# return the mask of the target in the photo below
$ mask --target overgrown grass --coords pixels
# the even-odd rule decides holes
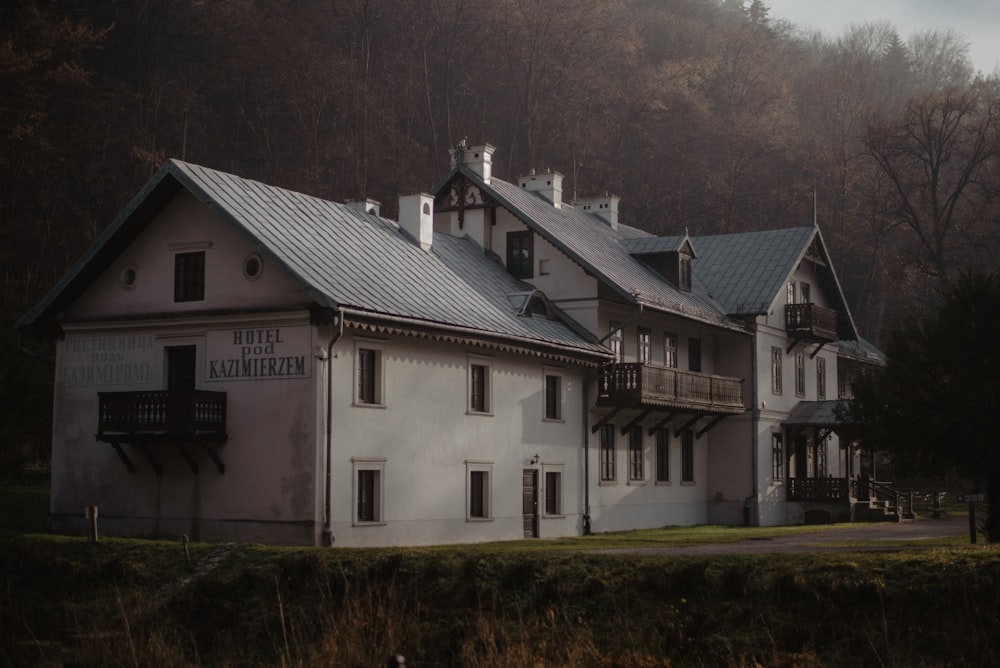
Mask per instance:
[[[802,532],[801,526],[763,529],[701,527],[629,532],[558,541],[530,541],[441,548],[387,549],[284,548],[240,544],[210,571],[192,579],[181,543],[107,538],[94,545],[85,538],[43,535],[27,523],[32,534],[9,532],[0,541],[0,665],[153,665],[378,666],[393,652],[401,652],[412,666],[981,666],[1000,665],[1000,553],[995,548],[966,546],[894,553],[728,555],[703,557],[596,553],[593,548],[687,545]],[[191,544],[194,561],[203,560],[220,546]]]

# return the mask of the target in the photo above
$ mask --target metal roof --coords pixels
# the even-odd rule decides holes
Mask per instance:
[[[372,318],[385,317],[426,327],[440,326],[465,332],[468,336],[503,337],[527,346],[552,347],[589,357],[605,357],[608,351],[571,325],[543,318],[518,316],[507,295],[531,289],[482,252],[471,240],[435,233],[431,252],[424,251],[395,223],[350,207],[177,160],[168,161],[52,292],[18,323],[29,328],[52,317],[85,288],[182,187],[242,233],[250,245],[291,274],[321,307],[344,307]],[[147,206],[152,199],[161,206]]]
[[[796,404],[787,418],[782,422],[782,426],[806,426],[835,427],[841,425],[842,421],[837,417],[838,411],[844,413],[849,403],[845,400],[839,399],[837,400],[813,401],[801,401]]]
[[[737,331],[745,331],[741,322],[728,317],[720,304],[711,298],[704,286],[695,281],[690,292],[682,291],[634,257],[627,246],[646,238],[653,244],[663,243],[648,233],[621,224],[614,228],[597,216],[564,203],[559,209],[542,196],[495,177],[487,185],[479,175],[465,165],[461,165],[433,191],[440,194],[453,178],[466,178],[489,194],[529,227],[629,302],[664,311],[705,323]]]

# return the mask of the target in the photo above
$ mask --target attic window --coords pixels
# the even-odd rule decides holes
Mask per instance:
[[[532,231],[508,232],[507,239],[507,269],[515,278],[533,278],[533,242]]]
[[[250,253],[245,259],[243,265],[243,273],[246,279],[252,281],[256,280],[261,274],[263,270],[263,264],[261,256],[256,253]]]
[[[120,279],[121,285],[124,290],[131,290],[136,286],[137,280],[137,268],[134,264],[130,264],[123,269]]]
[[[175,253],[174,302],[181,302],[200,301],[204,300],[205,278],[205,251],[197,252]]]
[[[678,279],[679,288],[684,291],[690,291],[692,279],[691,274],[691,256],[680,252],[679,257],[679,281]]]

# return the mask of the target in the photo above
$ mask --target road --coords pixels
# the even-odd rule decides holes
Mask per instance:
[[[793,553],[811,553],[857,551],[896,551],[931,548],[944,544],[942,539],[957,535],[968,535],[968,522],[965,517],[950,519],[923,519],[909,522],[860,524],[836,528],[819,527],[813,531],[726,543],[716,543],[692,546],[609,549],[605,552],[626,552],[638,554],[666,554],[689,555]],[[912,545],[900,545],[899,541],[912,542]],[[848,545],[856,542],[868,542],[864,545]],[[981,535],[978,544],[983,544]]]

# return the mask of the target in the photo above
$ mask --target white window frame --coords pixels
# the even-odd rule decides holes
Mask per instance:
[[[783,394],[783,357],[784,353],[780,347],[771,347],[771,394],[779,396]]]
[[[386,346],[386,341],[377,339],[355,338],[354,343],[354,364],[352,394],[352,405],[357,407],[386,408],[385,383],[385,372],[384,353]],[[374,401],[370,403],[361,400],[359,389],[361,377],[360,361],[361,357],[361,350],[372,350],[374,354]]]
[[[557,464],[543,463],[542,470],[542,496],[543,518],[560,518],[565,516],[564,511],[564,464]],[[555,512],[549,512],[548,503],[549,481],[549,474],[554,474],[557,478],[557,487],[555,493]]]
[[[664,333],[664,366],[668,368],[677,368],[678,362],[678,338],[677,334],[670,332]]]
[[[805,398],[806,394],[806,364],[804,352],[796,352],[795,357],[795,396],[799,398]]]
[[[823,357],[817,357],[816,362],[817,386],[817,400],[820,401],[826,400],[826,386],[827,382],[826,377],[826,359]]]
[[[490,357],[469,354],[467,358],[467,384],[466,411],[468,415],[493,416],[493,388],[492,367],[494,359]],[[473,409],[473,382],[474,374],[473,367],[484,367],[483,380],[484,403],[483,410]]]
[[[473,522],[493,521],[492,513],[493,505],[492,491],[493,487],[493,462],[484,460],[465,460],[466,469],[465,476],[466,483],[465,506],[466,521]],[[472,516],[472,483],[473,473],[485,473],[482,505],[483,503],[483,516]]]
[[[542,411],[543,421],[564,423],[565,391],[565,383],[563,375],[563,370],[550,367],[543,367],[543,385],[542,392],[543,402]],[[555,379],[557,394],[557,398],[556,415],[551,417],[548,413],[548,386],[550,377]]]
[[[386,524],[385,517],[385,471],[386,457],[352,457],[352,526],[381,526]],[[360,520],[358,511],[359,495],[360,491],[358,481],[359,471],[374,471],[376,488],[375,493],[374,520]]]

